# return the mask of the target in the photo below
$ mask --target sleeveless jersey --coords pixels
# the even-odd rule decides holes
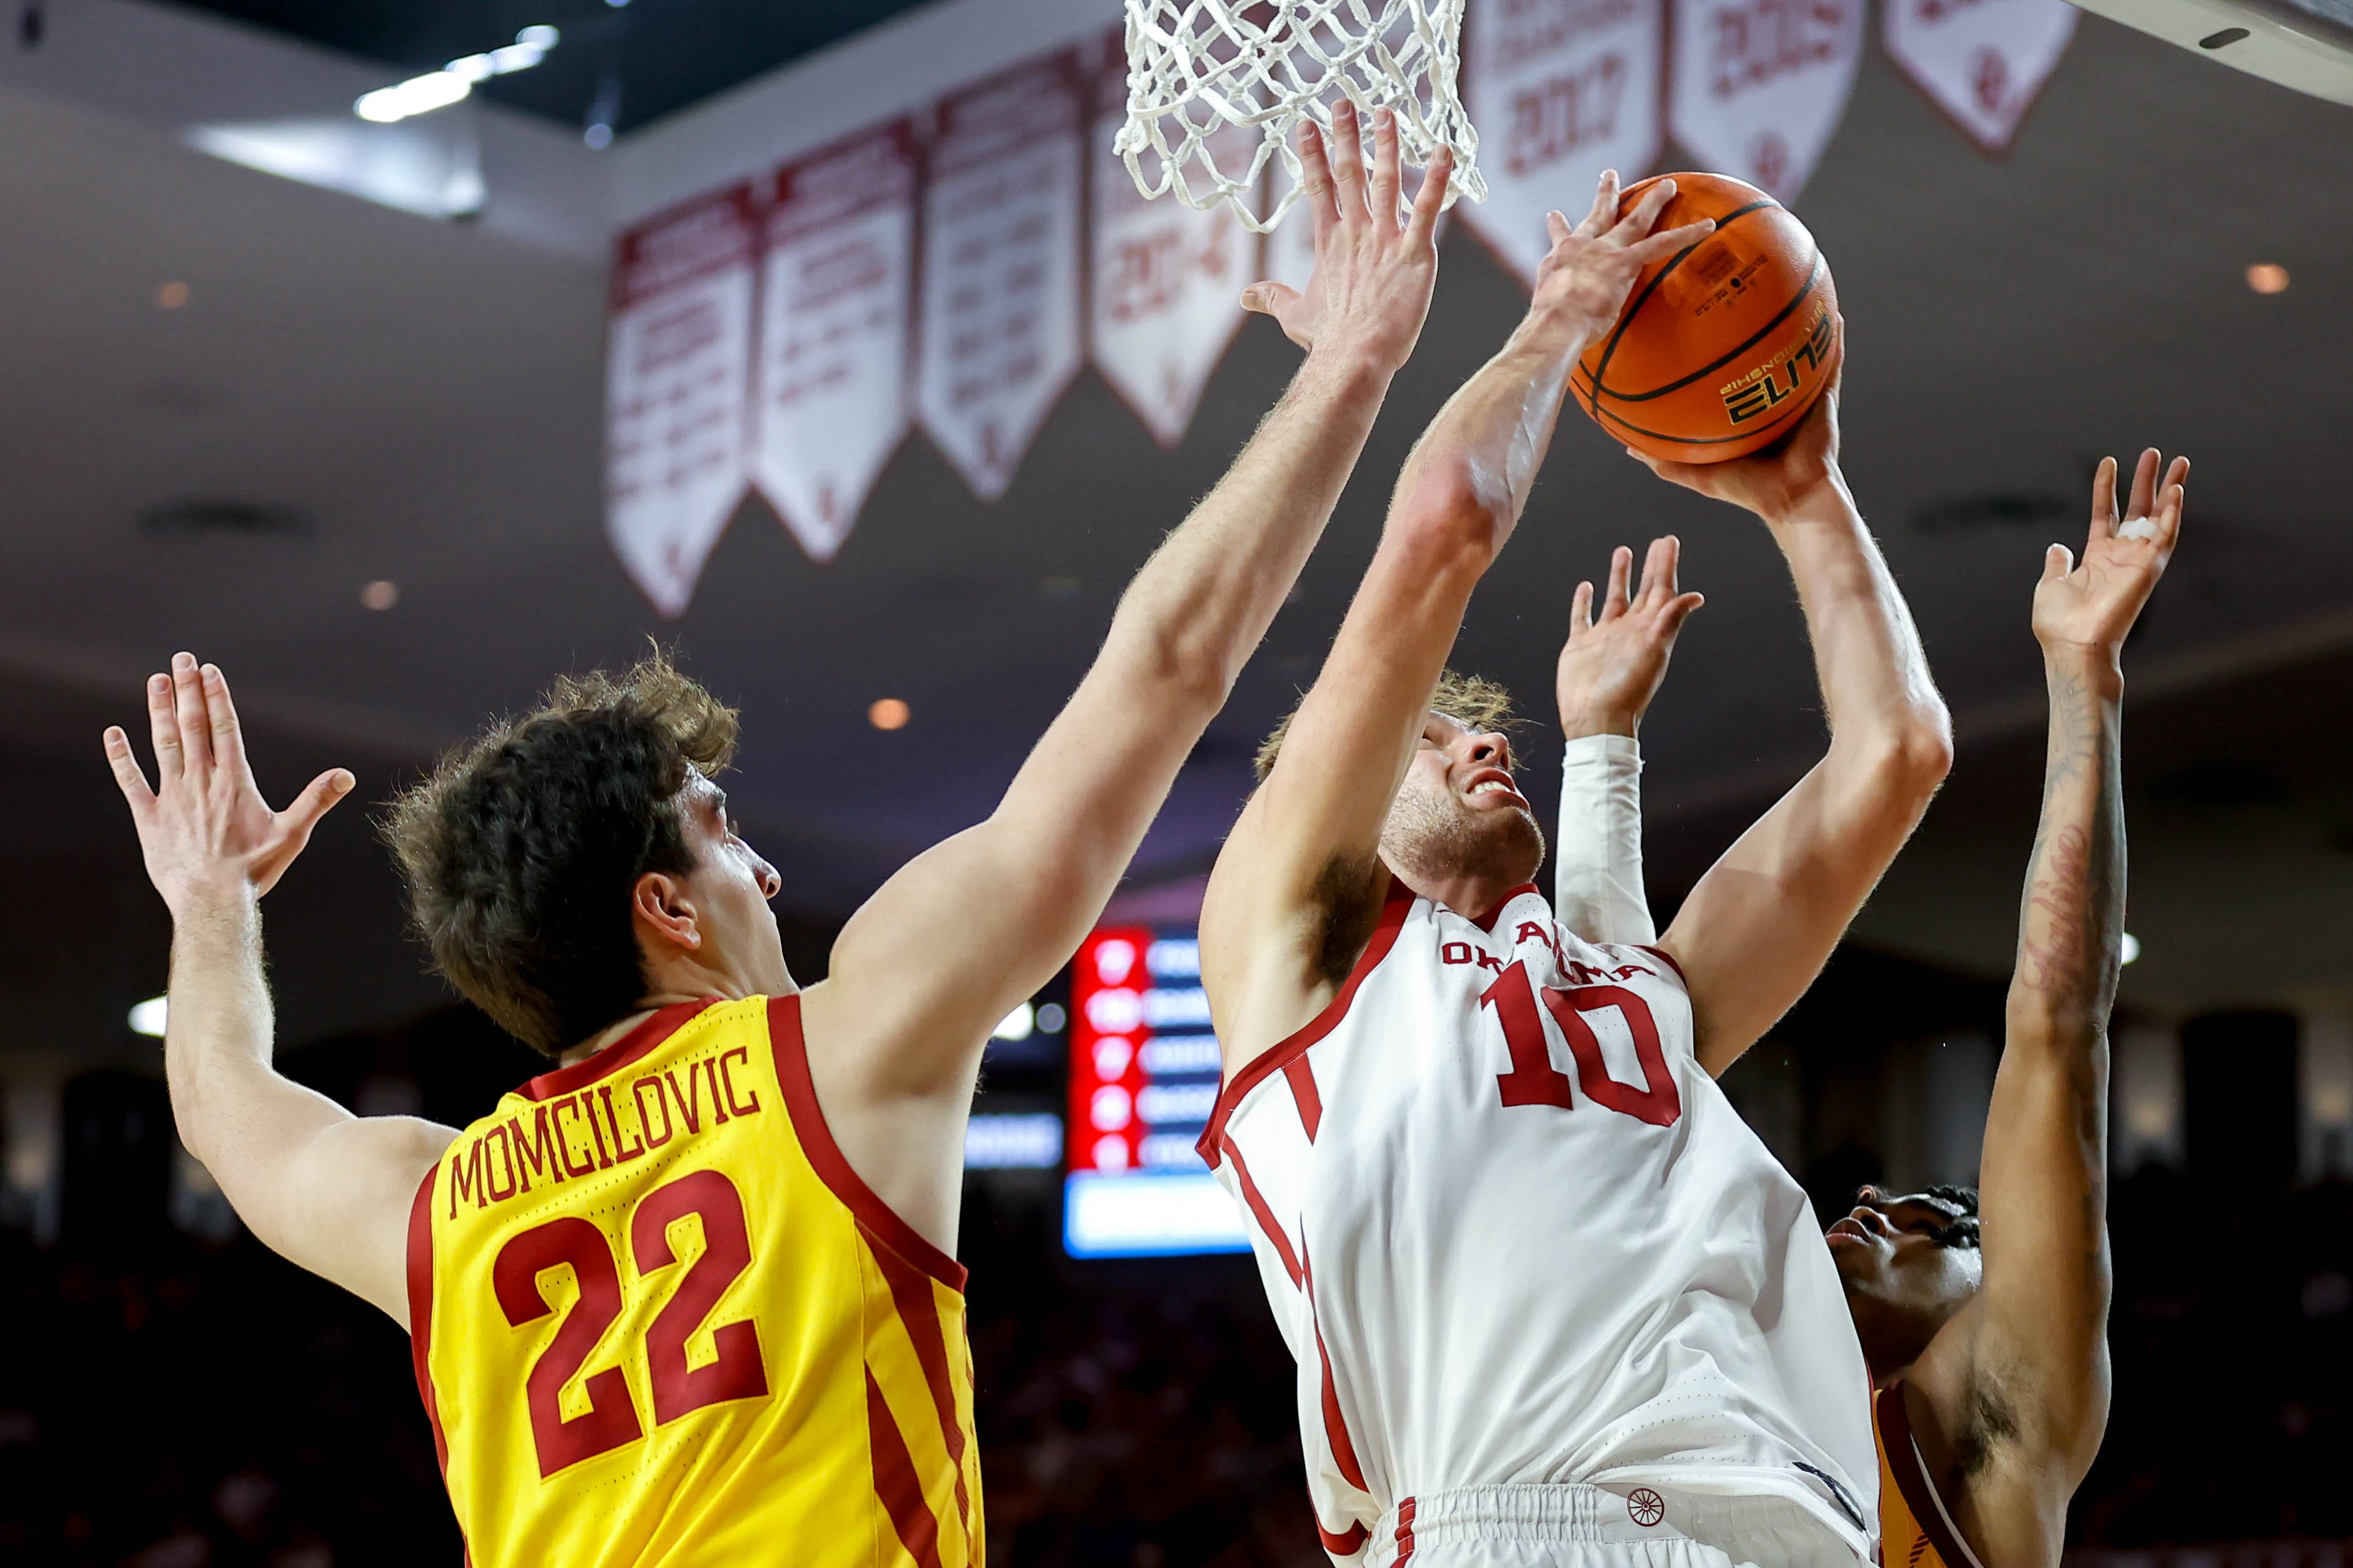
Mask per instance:
[[[1655,949],[1588,945],[1560,926],[1533,885],[1476,921],[1396,886],[1357,967],[1324,1014],[1225,1083],[1199,1149],[1244,1210],[1264,1284],[1300,1368],[1299,1402],[1312,1489],[1326,1548],[1342,1561],[1362,1552],[1373,1526],[1414,1495],[1504,1483],[1563,1483],[1794,1499],[1858,1560],[1873,1553],[1877,1504],[1867,1372],[1833,1268],[1803,1194],[1695,1061],[1690,998],[1673,964]]]
[[[461,1134],[420,1186],[412,1213],[408,1268],[414,1363],[473,1568],[726,1565],[786,1560],[805,1568],[983,1568],[981,1502],[961,1267],[919,1236],[868,1189],[833,1142],[812,1089],[797,996],[673,1005],[589,1059],[531,1080]]]
[[[1980,1568],[1928,1479],[1913,1435],[1899,1383],[1879,1392],[1873,1401],[1873,1426],[1879,1452],[1881,1480],[1880,1518],[1885,1568]]]

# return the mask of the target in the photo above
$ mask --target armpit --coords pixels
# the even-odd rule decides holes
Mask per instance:
[[[1318,976],[1335,984],[1345,984],[1378,923],[1382,901],[1374,889],[1378,857],[1335,856],[1325,864],[1310,889],[1314,922],[1311,952]]]

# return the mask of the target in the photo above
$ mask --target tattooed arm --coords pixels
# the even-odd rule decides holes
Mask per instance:
[[[1938,1333],[1908,1376],[1922,1448],[1966,1538],[1988,1564],[2057,1563],[2069,1498],[2095,1456],[2106,1420],[2110,1380],[2105,1330],[2110,1285],[2105,1209],[2109,1015],[2116,988],[2125,903],[2125,833],[2120,795],[2120,648],[2170,555],[2179,531],[2188,463],[2177,458],[2159,492],[2158,452],[2141,455],[2126,522],[2116,519],[2116,463],[2105,460],[2095,480],[2090,536],[2080,566],[2063,545],[2052,545],[2034,599],[2033,627],[2044,652],[2050,702],[2048,756],[2042,816],[2022,900],[2016,968],[2007,1006],[2006,1040],[1985,1132],[1982,1166],[1983,1287]]]

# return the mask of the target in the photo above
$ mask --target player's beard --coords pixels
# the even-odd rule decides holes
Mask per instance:
[[[1531,879],[1543,859],[1545,846],[1541,830],[1531,814],[1520,808],[1472,810],[1452,794],[1417,789],[1409,781],[1392,806],[1379,843],[1383,858],[1393,870],[1414,880],[1432,882],[1481,874],[1514,884]]]

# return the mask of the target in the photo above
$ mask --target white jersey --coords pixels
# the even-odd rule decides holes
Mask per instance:
[[[1673,964],[1655,949],[1588,944],[1561,927],[1533,884],[1477,922],[1396,886],[1361,961],[1326,1011],[1223,1086],[1201,1152],[1245,1209],[1268,1295],[1295,1357],[1310,1486],[1328,1551],[1358,1562],[1377,1525],[1412,1514],[1413,1497],[1497,1484],[1583,1484],[1651,1500],[1657,1493],[1788,1498],[1810,1510],[1831,1547],[1867,1561],[1875,1553],[1877,1476],[1866,1366],[1830,1258],[1803,1194],[1695,1061],[1690,998]]]

